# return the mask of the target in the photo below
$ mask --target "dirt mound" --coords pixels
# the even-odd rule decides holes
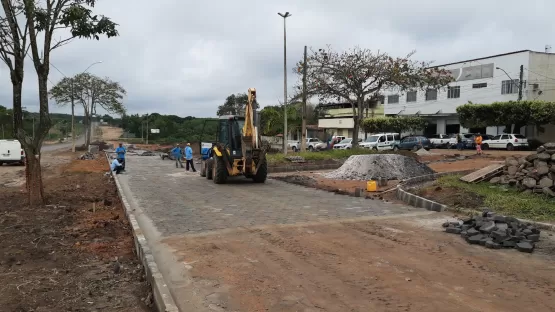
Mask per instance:
[[[380,177],[390,180],[400,180],[435,173],[428,166],[419,162],[415,158],[400,155],[390,154],[384,154],[380,155],[353,155],[338,169],[325,175],[326,178],[344,180],[368,180]]]

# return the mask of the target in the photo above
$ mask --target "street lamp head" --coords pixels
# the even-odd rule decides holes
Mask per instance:
[[[500,67],[496,67],[496,69],[500,70],[501,68]]]
[[[288,12],[285,12],[285,14],[279,13],[277,14],[280,16],[284,18],[286,18],[292,15]]]

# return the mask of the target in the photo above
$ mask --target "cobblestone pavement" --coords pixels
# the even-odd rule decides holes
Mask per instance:
[[[345,196],[268,179],[265,184],[257,184],[243,177],[234,178],[225,185],[217,185],[196,173],[188,172],[180,168],[175,168],[174,162],[160,159],[160,157],[138,156],[130,156],[127,160],[127,172],[119,177],[120,181],[127,184],[136,202],[151,220],[156,228],[163,236],[195,233],[239,227],[279,224],[288,224],[370,216],[381,216],[405,213],[409,212],[408,207],[379,201]]]

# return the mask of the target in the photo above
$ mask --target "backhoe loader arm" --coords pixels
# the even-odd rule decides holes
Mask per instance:
[[[248,91],[248,100],[245,109],[245,122],[243,128],[243,135],[246,139],[250,141],[249,138],[251,138],[252,139],[255,134],[254,127],[254,111],[253,107],[256,100],[256,89],[254,88],[249,88]]]

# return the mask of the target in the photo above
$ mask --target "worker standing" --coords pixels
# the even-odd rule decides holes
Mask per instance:
[[[184,167],[182,163],[182,159],[183,155],[182,150],[179,145],[177,143],[173,150],[171,151],[172,155],[175,159],[176,163],[175,164],[177,169],[179,164],[181,168],[185,168]]]
[[[478,155],[482,155],[482,151],[481,147],[482,143],[482,138],[481,134],[477,134],[475,138],[475,140],[476,150]]]
[[[117,155],[117,159],[122,168],[121,170],[125,171],[125,159],[126,149],[124,148],[122,143],[119,143],[119,147],[117,147],[115,151]]]
[[[190,165],[193,172],[196,172],[196,170],[193,163],[193,152],[189,142],[187,145],[185,149],[186,166],[186,170],[189,171],[189,165]]]

